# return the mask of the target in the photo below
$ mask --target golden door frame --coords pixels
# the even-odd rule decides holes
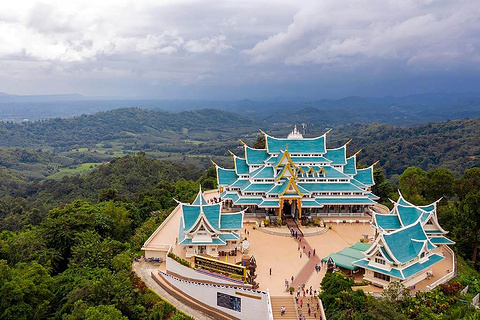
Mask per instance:
[[[280,205],[278,216],[281,217],[282,217],[282,212],[284,204],[284,201],[288,201],[290,205],[292,204],[295,199],[296,201],[298,213],[298,218],[301,218],[302,216],[302,212],[301,207],[302,209],[301,203],[302,205],[302,200],[301,198],[293,197],[283,197],[279,199]]]

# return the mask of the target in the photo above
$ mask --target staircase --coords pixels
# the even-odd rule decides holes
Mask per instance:
[[[271,296],[271,302],[273,317],[275,320],[279,319],[284,320],[298,320],[296,309],[294,297],[293,295],[283,296]],[[284,306],[286,310],[285,314],[282,317],[281,312],[281,307]]]

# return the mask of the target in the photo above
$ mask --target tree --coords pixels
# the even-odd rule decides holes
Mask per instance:
[[[265,135],[262,134],[258,136],[254,144],[253,143],[253,148],[258,149],[264,149],[266,148],[266,144]]]
[[[451,171],[447,169],[443,168],[439,168],[429,171],[427,174],[427,187],[425,192],[426,196],[426,200],[429,202],[433,202],[443,197],[445,200],[453,196],[454,192],[454,183],[455,179]]]
[[[373,173],[374,177],[375,184],[372,188],[372,192],[376,195],[380,197],[380,202],[383,202],[388,201],[389,196],[393,189],[389,181],[387,180],[386,180],[384,172],[382,168],[377,168],[379,169],[375,169]]]
[[[466,195],[464,199],[460,201],[459,208],[456,216],[457,224],[455,232],[458,238],[459,246],[462,247],[465,253],[470,253],[475,267],[477,267],[478,256],[479,254],[478,250],[480,237],[480,191],[471,191]]]
[[[410,201],[417,204],[424,204],[424,198],[423,198],[426,187],[426,172],[420,168],[414,167],[408,167],[400,176],[399,181],[399,185],[400,189],[405,197]]]

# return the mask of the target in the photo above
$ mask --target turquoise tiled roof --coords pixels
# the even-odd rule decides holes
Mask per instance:
[[[274,184],[272,183],[253,183],[244,189],[243,190],[243,191],[254,192],[267,192],[274,187]]]
[[[372,266],[369,265],[369,261],[367,259],[363,259],[353,262],[354,267],[355,266],[361,267],[367,269],[368,269],[393,277],[400,279],[405,279],[402,274],[398,269],[394,268],[390,269],[392,270],[387,270]]]
[[[373,200],[378,200],[381,198],[376,195],[372,193],[368,193],[368,197]]]
[[[231,240],[238,240],[239,238],[239,236],[237,234],[233,233],[226,233],[224,234],[220,234],[219,237],[221,239],[224,241]]]
[[[366,185],[362,183],[357,180],[353,179],[351,179],[350,182],[351,183],[356,186],[360,188],[367,188],[367,186]]]
[[[434,204],[430,204],[430,205],[423,206],[419,206],[419,208],[423,208],[422,209],[429,212],[435,209],[435,205]]]
[[[275,164],[276,164],[279,159],[280,157],[281,159],[281,154],[280,154],[276,156],[270,156],[267,160],[266,158],[265,163],[274,165]]]
[[[279,185],[275,185],[269,192],[271,194],[279,194],[283,193],[283,191],[287,188],[288,182],[289,181],[285,181],[283,184]]]
[[[355,179],[364,184],[368,186],[372,186],[374,184],[373,177],[373,168],[371,165],[370,167],[362,169],[357,169],[357,173],[354,177]]]
[[[249,168],[246,162],[246,160],[238,157],[235,157],[235,165],[236,173],[239,175],[249,174]]]
[[[331,161],[330,160],[320,156],[315,157],[309,156],[311,157],[304,157],[292,156],[291,159],[293,163],[306,163],[304,162],[313,163],[331,163]]]
[[[239,198],[239,196],[237,192],[225,192],[221,194],[221,198],[224,199],[229,199],[233,201],[234,202],[238,200]]]
[[[400,205],[407,206],[412,206],[412,204],[408,202],[401,196],[400,197],[398,200],[398,202]]]
[[[273,179],[274,177],[274,172],[272,167],[268,166],[260,168],[259,169],[253,172],[252,171],[251,177],[255,178],[256,179]]]
[[[265,149],[256,149],[245,146],[245,155],[246,161],[248,165],[255,165],[264,164],[264,161],[270,157],[270,156]]]
[[[425,233],[428,234],[443,234],[444,232],[440,230],[425,230]]]
[[[356,165],[356,156],[353,156],[347,159],[347,163],[344,167],[343,173],[344,172],[346,174],[353,175],[357,174]]]
[[[258,205],[264,200],[261,198],[241,198],[234,203],[236,205]]]
[[[408,207],[400,205],[398,205],[397,208],[398,211],[398,215],[404,226],[407,226],[411,224],[416,222],[419,218],[421,215],[421,221],[423,222],[428,218],[428,214],[421,210],[417,208],[413,207]]]
[[[344,165],[347,163],[346,158],[346,150],[345,145],[341,147],[336,149],[327,149],[327,153],[325,155],[326,158],[332,161],[332,164],[337,165]]]
[[[220,220],[220,229],[235,229],[237,230],[242,229],[243,225],[243,216],[242,212],[237,212],[239,213],[221,213]]]
[[[388,261],[392,262],[394,261],[387,252],[383,246],[380,246],[380,249],[383,255]]]
[[[323,205],[314,200],[302,200],[302,207],[311,208],[319,208],[323,207]]]
[[[388,247],[394,258],[401,263],[405,263],[417,257],[422,249],[423,245],[422,241],[429,243],[428,239],[424,231],[420,222],[412,225],[391,233],[383,235],[383,239],[385,243]],[[432,246],[431,242],[429,246]]]
[[[288,151],[291,153],[310,153],[321,154],[325,153],[325,136],[315,138],[293,139],[284,139],[276,138],[266,135],[266,145],[269,153],[279,153],[285,150],[288,143]]]
[[[334,192],[339,191],[355,191],[359,192],[363,190],[349,183],[329,183],[321,182],[319,183],[299,183],[298,185],[303,187],[311,192],[317,192],[330,191]]]
[[[341,205],[363,205],[372,204],[376,203],[372,200],[367,198],[326,198],[320,197],[322,198],[316,198],[316,202],[327,205],[334,205],[336,204]]]
[[[233,188],[236,187],[240,188],[242,190],[251,184],[249,180],[238,179],[233,183],[229,186]]]
[[[336,253],[331,254],[320,261],[326,262],[330,259],[334,260],[335,265],[344,268],[351,270],[355,270],[359,268],[355,266],[351,263],[363,258],[364,256],[363,252],[367,250],[370,247],[367,243],[363,246],[356,244],[350,247],[347,247]]]
[[[215,230],[219,231],[219,222],[221,206],[220,204],[214,204],[212,205],[206,205],[202,206],[203,211],[205,217],[210,224]],[[182,207],[183,214],[183,218],[185,223],[185,230],[189,230],[197,220],[200,213],[200,206],[196,205],[189,205],[183,204]]]
[[[398,229],[402,227],[401,223],[397,215],[387,214],[375,214],[374,218],[378,227],[385,230],[389,230]]]
[[[432,243],[436,245],[441,244],[455,244],[455,242],[445,237],[441,236],[442,237],[431,237],[430,240]]]
[[[201,190],[200,190],[197,195],[197,196],[192,204],[196,205],[207,204],[207,202],[203,196],[201,192]]]
[[[218,181],[219,185],[226,186],[227,186],[233,183],[239,178],[233,169],[225,169],[218,167],[217,168],[217,173]]]
[[[444,259],[444,257],[437,254],[432,254],[432,255],[428,257],[428,260],[422,263],[418,262],[402,270],[403,275],[405,279],[406,279],[426,269],[432,265]]]
[[[327,178],[339,178],[350,179],[350,177],[341,172],[334,168],[333,167],[325,166],[324,168],[326,172],[326,174],[325,174]]]
[[[405,206],[416,207],[420,208],[425,211],[429,212],[434,210],[435,208],[435,203],[434,203],[427,205],[420,206],[416,206],[409,202],[405,200],[401,194],[397,202],[401,205]]]
[[[259,207],[266,208],[278,208],[279,206],[279,201],[277,200],[263,200],[259,205]]]

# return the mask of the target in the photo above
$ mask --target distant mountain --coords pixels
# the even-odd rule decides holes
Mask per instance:
[[[389,96],[380,98],[351,96],[339,99],[326,99],[315,101],[285,101],[281,100],[263,101],[256,101],[248,99],[230,101],[212,100],[150,99],[115,97],[89,97],[78,94],[42,95],[23,96],[19,95],[0,94],[0,120],[19,122],[27,120],[31,121],[52,118],[62,118],[95,113],[119,108],[134,107],[175,112],[203,109],[219,109],[232,112],[259,120],[274,121],[278,123],[290,123],[294,120],[318,125],[329,126],[359,122],[381,122],[403,126],[428,122],[467,118],[472,118],[480,115],[480,93],[469,92],[467,93],[432,93],[411,95],[400,97]]]

